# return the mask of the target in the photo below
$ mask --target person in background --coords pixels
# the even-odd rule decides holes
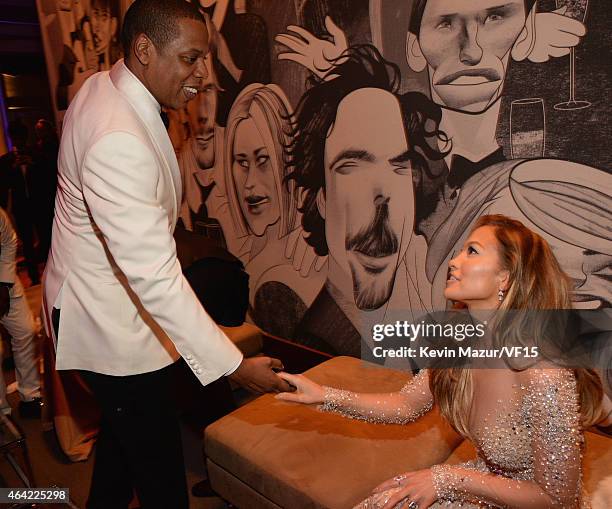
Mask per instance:
[[[34,155],[31,173],[31,191],[32,217],[38,239],[38,252],[40,261],[46,261],[50,246],[54,207],[57,184],[57,163],[59,148],[59,141],[54,127],[47,119],[39,119],[35,125],[36,142],[33,151]]]
[[[16,229],[22,244],[25,261],[29,277],[33,285],[40,284],[40,277],[38,271],[35,247],[34,210],[32,192],[32,169],[34,162],[34,154],[32,148],[27,144],[28,138],[28,130],[21,120],[14,120],[9,123],[9,134],[13,146],[12,151],[0,158],[0,173],[4,174],[11,200],[11,207],[10,211],[15,219]]]
[[[42,403],[40,388],[40,378],[35,341],[36,327],[21,283],[16,271],[17,236],[8,216],[4,209],[0,208],[0,323],[10,334],[15,367],[15,371],[20,399],[19,410],[21,418],[40,417]],[[6,385],[0,368],[0,411],[6,415],[11,413],[11,408],[7,400]]]

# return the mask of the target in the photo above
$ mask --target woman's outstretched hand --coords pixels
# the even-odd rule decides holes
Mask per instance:
[[[426,469],[417,471],[405,473],[397,476],[379,485],[373,490],[373,494],[378,494],[394,488],[396,490],[386,499],[382,509],[392,509],[396,507],[398,503],[403,502],[403,507],[409,508],[411,503],[416,507],[423,509],[430,507],[437,499],[437,495],[433,484],[432,473],[430,469]]]
[[[324,399],[324,388],[320,385],[310,380],[302,375],[295,375],[279,371],[278,376],[297,389],[293,392],[282,392],[276,395],[275,398],[286,401],[307,404],[316,404],[323,403]]]

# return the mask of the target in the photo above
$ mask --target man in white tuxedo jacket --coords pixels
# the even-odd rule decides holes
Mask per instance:
[[[44,276],[45,326],[56,342],[57,370],[80,370],[103,410],[88,508],[127,508],[135,488],[143,508],[186,509],[188,504],[180,435],[170,382],[173,363],[182,356],[203,385],[225,375],[256,391],[289,389],[271,368],[281,368],[280,361],[268,358],[246,359],[206,314],[183,276],[176,255],[173,233],[181,200],[181,181],[176,157],[160,116],[160,107],[181,108],[200,91],[206,74],[204,59],[209,47],[206,25],[197,8],[183,0],[136,0],[126,14],[122,34],[125,57],[108,72],[99,72],[85,82],[65,116],[59,159],[59,182],[50,255]]]

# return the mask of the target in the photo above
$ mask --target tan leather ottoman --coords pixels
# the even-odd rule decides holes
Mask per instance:
[[[375,485],[403,471],[421,469],[444,461],[462,440],[434,411],[410,426],[372,424],[318,411],[314,407],[285,403],[275,400],[272,395],[264,395],[208,426],[205,433],[205,448],[211,486],[225,499],[241,509],[279,508],[294,509],[348,509],[366,497]],[[320,383],[358,391],[398,391],[410,376],[406,373],[373,367],[351,357],[336,357],[308,371],[308,376]]]

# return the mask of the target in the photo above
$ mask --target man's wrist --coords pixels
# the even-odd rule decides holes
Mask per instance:
[[[239,368],[242,363],[244,359],[245,358],[241,358],[239,362],[232,368],[226,372],[224,376],[230,376],[235,373],[235,371]]]

